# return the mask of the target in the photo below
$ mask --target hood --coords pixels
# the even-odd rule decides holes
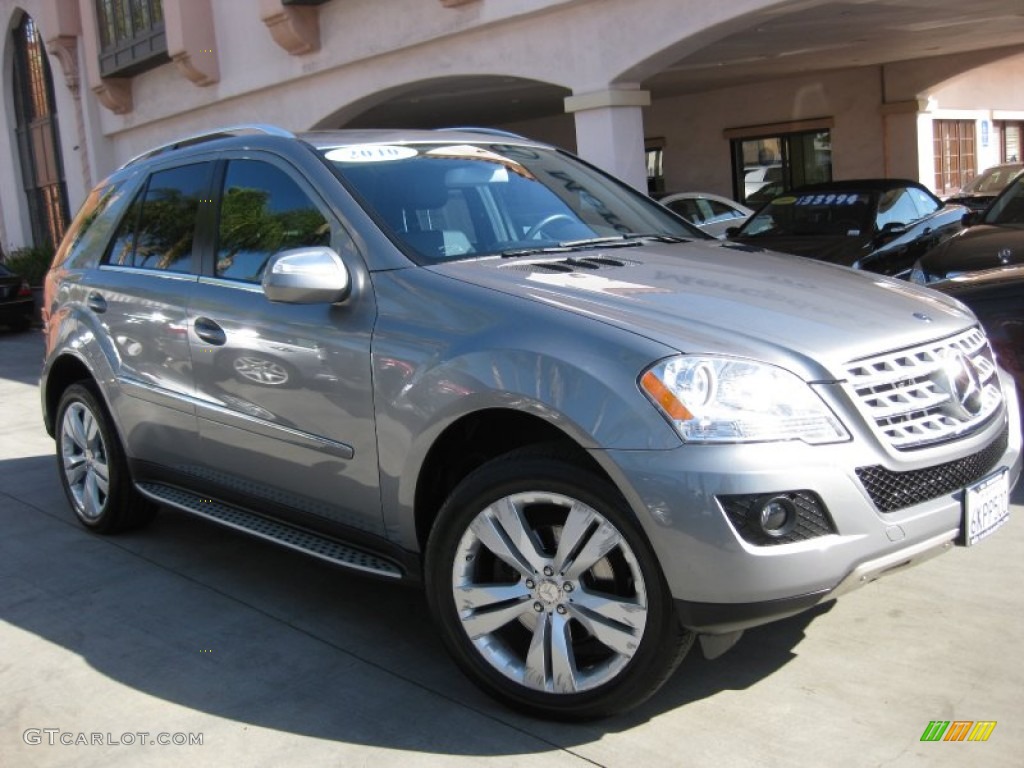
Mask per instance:
[[[922,257],[921,265],[928,274],[939,276],[990,269],[1024,262],[1024,229],[1013,227],[979,224],[965,230]]]
[[[572,253],[510,258],[491,257],[432,266],[432,271],[479,286],[554,306],[637,333],[681,352],[727,354],[774,362],[811,379],[841,378],[844,362],[944,337],[974,324],[973,317],[959,304],[938,293],[901,281],[726,242],[707,241],[676,244],[646,244],[636,247],[577,251]]]
[[[749,238],[737,238],[737,242],[742,242],[751,246],[802,256],[829,263],[851,266],[858,260],[870,252],[870,237],[865,235],[856,236],[834,235],[760,235]]]

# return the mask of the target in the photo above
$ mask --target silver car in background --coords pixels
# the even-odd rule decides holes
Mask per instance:
[[[46,357],[40,385],[45,422],[56,443],[60,479],[79,521],[100,534],[141,526],[166,504],[366,575],[421,583],[443,641],[464,672],[497,699],[534,715],[567,719],[595,718],[639,704],[664,684],[698,636],[706,656],[722,654],[744,629],[795,613],[959,544],[975,545],[1008,519],[1008,496],[1021,471],[1020,413],[1014,389],[972,313],[954,300],[905,282],[708,238],[645,196],[557,148],[495,131],[334,131],[296,136],[271,126],[229,128],[155,149],[116,171],[90,194],[56,256],[45,287]]]

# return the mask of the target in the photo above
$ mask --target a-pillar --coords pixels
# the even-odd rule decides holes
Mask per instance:
[[[574,114],[577,140],[577,152],[582,158],[616,176],[643,192],[647,192],[647,178],[642,108],[650,104],[650,92],[637,88],[618,87],[612,89],[576,94],[565,99],[565,111]]]

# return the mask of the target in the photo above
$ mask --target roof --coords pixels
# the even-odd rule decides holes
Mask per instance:
[[[837,180],[804,186],[793,189],[790,194],[810,192],[825,192],[842,191],[852,189],[882,192],[901,187],[913,187],[927,189],[919,182],[914,180],[901,178],[868,178],[866,179],[855,179]]]

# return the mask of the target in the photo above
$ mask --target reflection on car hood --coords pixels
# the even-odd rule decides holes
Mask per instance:
[[[989,269],[1017,263],[1024,263],[1024,229],[980,224],[965,230],[922,257],[921,264],[929,274],[940,275]]]
[[[851,266],[859,259],[869,253],[870,236],[866,235],[855,236],[817,235],[774,235],[766,234],[737,240],[751,245],[780,252],[799,255],[830,263]]]
[[[437,265],[430,270],[471,283],[555,306],[621,327],[685,352],[719,351],[793,366],[791,350],[804,358],[803,374],[809,378],[838,376],[843,363],[889,349],[897,349],[951,334],[973,324],[973,319],[956,303],[939,294],[897,280],[818,263],[803,258],[714,242],[678,244],[651,244],[627,250],[585,250],[566,255],[510,259],[490,258]],[[815,361],[828,366],[824,372]]]

